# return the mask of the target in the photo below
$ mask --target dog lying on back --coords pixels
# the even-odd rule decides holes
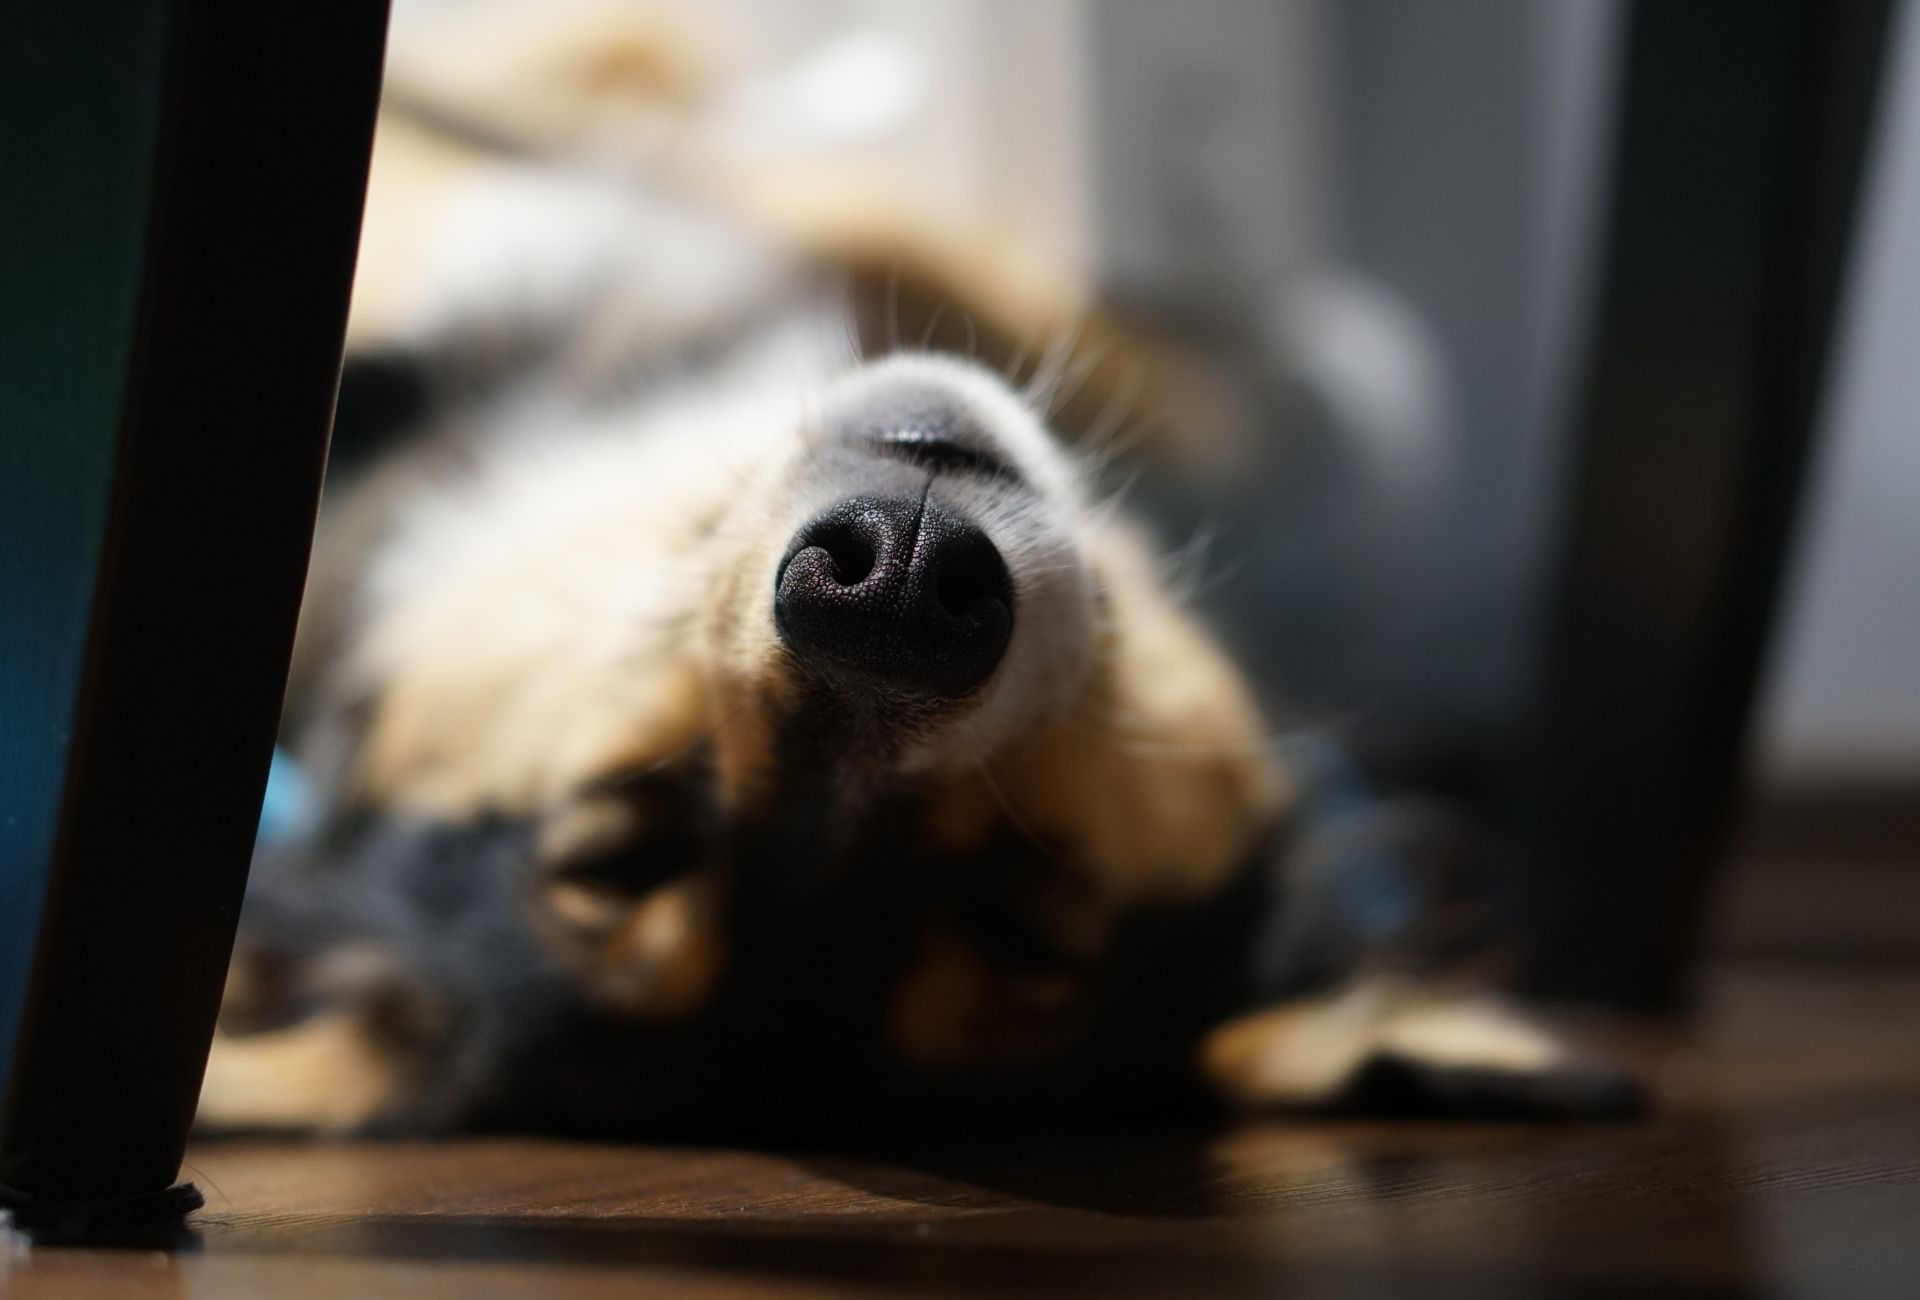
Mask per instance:
[[[312,824],[259,852],[201,1105],[201,1128],[417,1133],[503,1127],[600,1135],[792,1135],[1112,1120],[1196,1104],[1547,1114],[1607,1113],[1632,1104],[1633,1089],[1493,998],[1450,987],[1419,838],[1383,811],[1317,820],[1329,779],[1277,748],[1240,673],[1172,595],[1143,536],[1094,495],[1085,457],[1055,434],[1086,431],[1060,412],[1064,354],[1027,389],[973,360],[906,349],[868,360],[848,353],[890,306],[862,300],[857,268],[822,263],[683,198],[592,179],[389,114],[380,146],[336,453],[283,737],[319,791]]]

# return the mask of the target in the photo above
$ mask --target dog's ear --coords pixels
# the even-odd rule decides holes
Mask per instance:
[[[1647,1094],[1629,1072],[1606,1061],[1581,1054],[1562,1036],[1492,994],[1444,991],[1396,977],[1378,976],[1356,981],[1331,994],[1282,1004],[1234,1019],[1214,1030],[1201,1045],[1203,1074],[1226,1099],[1251,1108],[1331,1110],[1379,1115],[1534,1119],[1631,1117],[1647,1110]]]
[[[1233,664],[1161,585],[1144,542],[1126,530],[1109,525],[1096,540],[1093,556],[1099,583],[1099,626],[1088,672],[1067,705],[994,764],[990,776],[1013,817],[1029,832],[1054,846],[1118,905],[1195,900],[1222,886],[1277,821],[1288,799],[1251,691]]]

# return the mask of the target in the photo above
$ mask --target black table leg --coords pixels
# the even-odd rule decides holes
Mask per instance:
[[[1531,824],[1516,873],[1538,941],[1528,981],[1533,991],[1659,1008],[1679,1001],[1738,781],[1746,726],[1819,403],[1890,7],[1884,0],[1638,0],[1630,12],[1608,231],[1570,483],[1572,505],[1557,569],[1535,744],[1523,782]]]
[[[37,1215],[78,1226],[144,1206],[167,1210],[194,1108],[240,903],[284,684],[326,453],[377,101],[386,21],[386,0],[179,0],[167,6],[144,253],[105,525],[42,910],[0,1126],[0,1178],[23,1221]]]

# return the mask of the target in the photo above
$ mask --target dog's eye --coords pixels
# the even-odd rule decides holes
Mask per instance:
[[[702,867],[707,838],[698,803],[680,780],[653,777],[611,784],[580,799],[549,822],[540,839],[540,855],[550,879],[635,896]]]
[[[552,880],[629,895],[641,894],[685,874],[701,864],[691,851],[679,852],[676,845],[644,837],[598,852],[567,858],[551,864]]]
[[[1017,479],[1013,467],[991,450],[920,429],[907,428],[887,432],[878,437],[877,444],[884,453],[926,468],[936,473],[961,474],[1000,479]]]
[[[579,989],[601,1005],[649,1019],[674,1019],[693,1014],[703,1005],[721,971],[725,951],[720,941],[717,884],[711,861],[712,815],[698,793],[704,783],[690,774],[643,773],[596,782],[547,823],[541,844],[546,875],[537,897],[536,926],[577,979]]]

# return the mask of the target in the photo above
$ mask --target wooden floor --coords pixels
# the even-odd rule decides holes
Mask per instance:
[[[1681,1047],[1641,1044],[1664,1101],[1651,1122],[1589,1127],[1275,1121],[1216,1135],[1168,1133],[1009,1150],[957,1150],[860,1157],[490,1141],[429,1146],[217,1146],[194,1151],[189,1172],[208,1194],[197,1247],[179,1254],[0,1249],[0,1293],[8,1297],[300,1299],[319,1296],[583,1297],[679,1294],[698,1297],[1071,1294],[1093,1296],[1621,1296],[1920,1297],[1920,972],[1769,966],[1717,975],[1699,1040]]]

